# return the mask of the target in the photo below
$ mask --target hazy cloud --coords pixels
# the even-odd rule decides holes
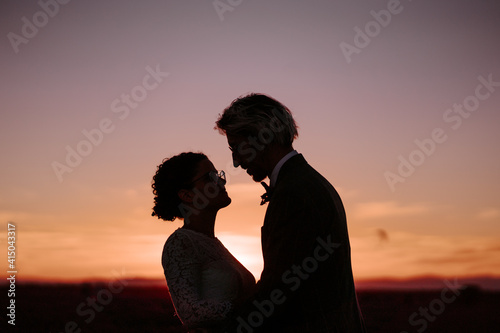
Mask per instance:
[[[429,210],[428,206],[424,204],[420,204],[402,205],[394,201],[383,201],[379,202],[370,202],[360,203],[355,206],[352,212],[353,216],[360,219],[366,219],[386,217],[397,217],[412,216],[419,215]]]

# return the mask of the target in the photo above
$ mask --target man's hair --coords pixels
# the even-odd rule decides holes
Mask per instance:
[[[261,138],[266,137],[269,139],[267,143],[273,142],[283,146],[291,146],[294,139],[298,137],[298,127],[290,111],[286,106],[269,96],[262,94],[252,93],[236,99],[220,114],[215,127],[221,134],[247,137],[251,136]]]

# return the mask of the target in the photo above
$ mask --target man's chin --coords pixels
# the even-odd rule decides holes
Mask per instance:
[[[267,176],[265,175],[260,175],[256,174],[258,175],[252,175],[252,179],[256,182],[260,182],[264,180]]]
[[[260,174],[259,172],[255,172],[255,170],[253,170],[247,169],[246,171],[248,175],[250,175],[255,182],[260,182],[264,180],[267,176],[267,175]]]

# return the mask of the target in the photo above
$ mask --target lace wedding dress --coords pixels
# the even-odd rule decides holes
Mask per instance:
[[[233,308],[235,300],[252,290],[255,285],[255,278],[224,246],[219,240],[191,230],[179,228],[167,240],[164,246],[162,258],[162,263],[170,294],[177,313],[182,322],[190,328],[216,326],[221,324]]]

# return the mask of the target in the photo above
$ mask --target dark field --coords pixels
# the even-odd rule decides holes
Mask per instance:
[[[115,293],[110,292],[109,284],[85,284],[81,285],[18,285],[16,292],[16,327],[7,324],[6,309],[7,292],[5,286],[1,288],[3,312],[0,331],[6,332],[183,332],[172,308],[166,287],[140,287],[126,286],[123,290],[113,289]],[[443,302],[441,290],[431,291],[358,291],[358,297],[369,333],[431,332],[444,333],[500,333],[500,292],[485,292],[473,287],[464,288],[452,302],[453,294],[445,294],[447,303]],[[413,326],[408,318],[413,315]]]

